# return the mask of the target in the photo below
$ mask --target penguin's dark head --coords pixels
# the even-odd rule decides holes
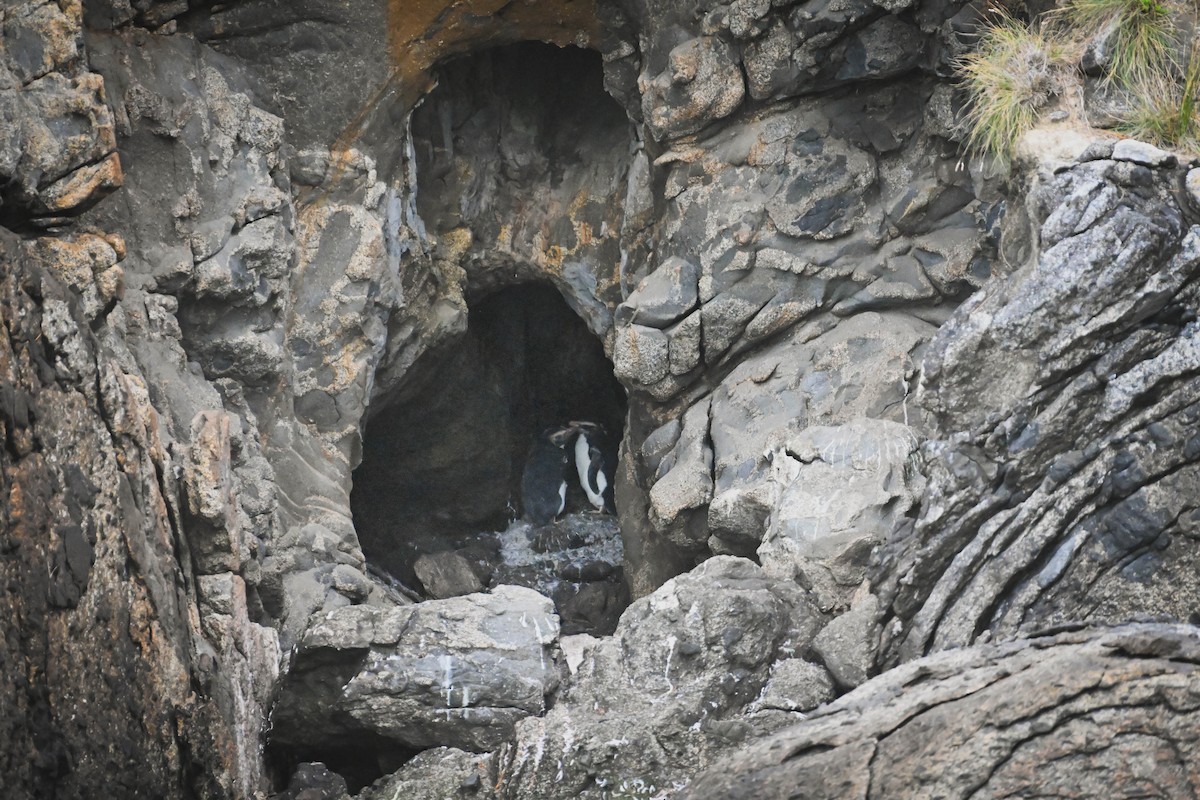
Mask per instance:
[[[556,447],[565,448],[578,432],[573,425],[563,426],[547,428],[543,433],[543,437]]]
[[[604,426],[598,423],[589,421],[571,421],[568,426],[579,433],[583,433],[591,440],[595,441],[605,436],[606,432]]]

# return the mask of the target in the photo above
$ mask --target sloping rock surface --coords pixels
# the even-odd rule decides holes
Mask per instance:
[[[892,798],[1196,796],[1200,788],[1189,753],[1196,751],[1200,719],[1200,641],[1192,627],[1145,624],[1102,630],[1089,629],[938,654],[900,666],[844,697],[803,724],[749,747],[698,776],[680,798],[784,798],[797,796],[799,786],[805,798]]]

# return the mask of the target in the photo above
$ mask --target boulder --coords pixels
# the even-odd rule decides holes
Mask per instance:
[[[559,680],[553,652],[560,628],[551,600],[523,587],[499,586],[489,594],[475,594],[392,609],[354,605],[329,612],[308,629],[295,654],[273,716],[273,740],[284,745],[315,747],[331,734],[348,736],[370,734],[404,747],[425,748],[443,745],[477,751],[490,750],[510,735],[517,719],[546,711],[546,696],[555,690]]]

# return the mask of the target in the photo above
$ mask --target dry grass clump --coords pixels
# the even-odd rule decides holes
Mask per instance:
[[[1124,87],[1132,87],[1147,80],[1154,80],[1170,69],[1177,43],[1181,8],[1159,0],[1071,0],[1055,13],[1079,35],[1089,38],[1103,35],[1109,52],[1106,78]]]
[[[1178,65],[1172,62],[1160,72],[1137,78],[1129,88],[1129,109],[1118,128],[1121,132],[1141,140],[1195,154],[1200,152],[1200,51],[1200,43],[1193,42],[1184,64]]]
[[[1126,106],[1116,130],[1158,145],[1200,154],[1200,41],[1197,37],[1198,0],[1065,0],[1064,4],[1028,26],[1001,9],[994,9],[979,32],[977,48],[960,60],[958,67],[971,104],[964,120],[968,147],[1008,162],[1020,137],[1035,125],[1051,100],[1082,80],[1075,68],[1089,44],[1104,66],[1103,80]]]
[[[1067,49],[1048,29],[1038,26],[1027,26],[1001,9],[995,9],[980,32],[977,48],[962,58],[958,67],[971,102],[965,120],[968,147],[991,154],[1005,161],[1010,157],[1018,139],[1037,123],[1041,111],[1059,90]]]

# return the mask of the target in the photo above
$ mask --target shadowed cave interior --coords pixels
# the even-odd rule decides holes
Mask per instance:
[[[479,533],[504,529],[520,511],[520,476],[531,443],[545,428],[580,419],[600,422],[616,440],[621,434],[625,411],[625,390],[615,379],[602,345],[552,286],[537,284],[523,284],[502,289],[477,301],[470,311],[467,333],[452,344],[424,355],[413,367],[401,391],[372,417],[365,430],[362,462],[355,472],[351,503],[359,538],[368,561],[412,588],[421,589],[412,565],[420,554],[464,549],[483,571],[494,557],[489,538]],[[567,512],[587,507],[581,491],[572,486]]]
[[[599,339],[580,314],[604,312],[598,297],[590,311],[573,308],[540,268],[523,260],[516,249],[482,250],[468,276],[468,326],[464,334],[421,355],[394,390],[375,400],[364,428],[362,460],[354,472],[351,505],[357,534],[371,570],[415,599],[450,596],[508,583],[531,587],[554,599],[564,633],[610,634],[629,599],[622,572],[622,546],[615,516],[593,513],[581,488],[571,482],[564,517],[545,528],[511,523],[521,514],[521,477],[532,443],[546,429],[577,420],[594,421],[606,428],[613,457],[626,417],[626,396]],[[569,247],[579,244],[565,210],[579,193],[597,198],[577,213],[597,230],[620,209],[605,195],[623,196],[622,175],[630,152],[631,128],[622,108],[604,92],[601,58],[593,51],[527,42],[478,52],[441,65],[438,86],[413,113],[412,127],[420,187],[416,204],[427,228],[438,233],[469,225],[478,242],[496,241],[502,224],[521,231],[542,230],[548,241]],[[280,745],[273,750],[285,773],[301,759],[323,760],[355,786],[364,785],[413,755],[403,745],[356,740],[345,752],[322,745],[320,753]],[[621,257],[615,237],[598,237],[590,249],[574,255],[580,262],[617,264]],[[560,277],[576,300],[586,296],[565,269]],[[433,586],[429,564],[441,581]]]

